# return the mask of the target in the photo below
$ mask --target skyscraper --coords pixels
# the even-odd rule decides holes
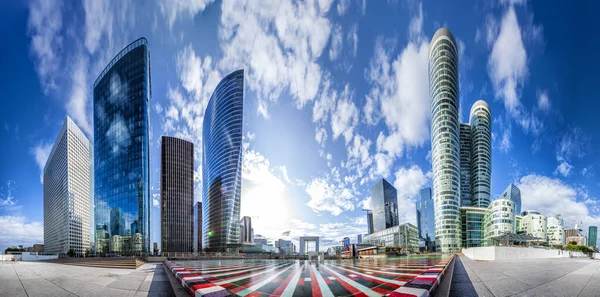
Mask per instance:
[[[417,220],[419,238],[419,242],[423,244],[423,248],[427,251],[435,251],[434,236],[434,206],[431,193],[431,188],[425,188],[420,190],[420,197],[416,204]]]
[[[71,119],[67,116],[53,146],[44,168],[43,177],[44,198],[43,202],[44,216],[44,243],[46,252],[65,253],[72,249],[76,255],[82,255],[91,247],[92,213],[93,198],[92,193],[93,182],[92,167],[92,148],[91,143]]]
[[[373,214],[374,230],[375,232],[399,225],[398,218],[397,190],[388,182],[382,178],[371,189],[371,202],[373,206]]]
[[[95,220],[98,232],[109,231],[108,238],[96,238],[96,249],[98,253],[110,252],[117,254],[150,253],[150,247],[149,160],[149,127],[148,112],[151,96],[150,55],[146,38],[140,38],[127,46],[113,58],[95,81],[93,90],[94,104],[94,126]]]
[[[520,189],[513,184],[511,183],[505,190],[501,195],[502,199],[508,199],[512,200],[515,204],[515,208],[516,214],[521,214],[521,196]]]
[[[460,190],[459,104],[458,51],[455,40],[451,32],[446,28],[441,28],[434,35],[431,42],[429,52],[429,76],[431,103],[431,138],[433,177],[433,188],[435,211],[435,238],[438,251],[447,252],[459,250],[461,245],[461,224],[459,208],[461,203]]]
[[[251,217],[247,216],[245,216],[241,219],[240,224],[241,231],[240,234],[240,243],[245,244],[252,244],[253,242],[253,232],[251,220]]]
[[[460,129],[459,133],[460,143],[460,184],[461,202],[461,206],[472,206],[471,195],[471,140],[471,126],[468,124],[460,123]]]
[[[238,70],[226,76],[216,87],[208,103],[204,117],[203,130],[203,154],[202,158],[203,170],[203,195],[202,199],[203,209],[203,247],[212,250],[224,250],[229,246],[239,244],[240,236],[239,226],[240,214],[240,202],[241,182],[243,109],[244,89],[244,70]]]
[[[592,246],[593,247],[597,246],[597,227],[595,226],[589,226],[588,237],[588,246]]]
[[[194,147],[193,143],[174,137],[162,136],[161,149],[161,180],[160,184],[161,196],[161,241],[162,251],[167,253],[172,252],[193,252],[194,242],[194,211]]]
[[[471,196],[472,206],[487,208],[491,201],[491,124],[491,112],[487,102],[480,100],[473,104],[470,114],[471,140]]]
[[[374,225],[373,216],[373,212],[372,210],[368,210],[367,213],[367,223],[368,233],[366,234],[370,234],[374,232]]]
[[[196,202],[194,206],[194,231],[195,233],[194,238],[195,242],[194,249],[195,251],[200,252],[202,251],[202,203],[200,202]]]

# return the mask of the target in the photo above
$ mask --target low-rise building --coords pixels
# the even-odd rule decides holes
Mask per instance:
[[[462,233],[462,244],[463,248],[478,247],[482,246],[482,242],[483,236],[482,232],[483,228],[483,219],[486,212],[486,208],[478,207],[464,206],[460,208],[461,217]]]
[[[410,223],[404,223],[402,224],[369,234],[363,237],[363,244],[369,244],[375,246],[387,246],[400,247],[403,251],[412,252],[417,252],[419,249],[419,243],[418,228]]]
[[[483,227],[483,246],[491,246],[495,245],[493,238],[506,233],[515,233],[515,202],[510,199],[497,199],[490,204],[486,210],[484,215],[482,227]]]
[[[557,215],[553,217],[549,217],[547,223],[547,228],[548,246],[561,246],[565,245],[564,238],[564,221],[561,214],[557,214]]]
[[[520,232],[530,235],[541,239],[537,243],[545,243],[547,240],[547,217],[539,212],[532,210],[522,212],[522,217],[520,225]]]

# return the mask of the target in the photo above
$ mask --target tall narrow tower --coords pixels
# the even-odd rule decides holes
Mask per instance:
[[[429,52],[429,74],[431,105],[431,140],[433,176],[433,181],[435,228],[435,238],[438,251],[449,252],[458,250],[461,246],[460,197],[459,101],[458,56],[458,50],[455,39],[450,31],[446,28],[441,28],[435,34],[431,42]]]
[[[491,201],[491,112],[488,104],[484,100],[479,100],[473,104],[470,113],[471,139],[471,205],[478,207],[488,207]]]

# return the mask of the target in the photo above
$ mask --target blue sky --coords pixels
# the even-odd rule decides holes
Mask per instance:
[[[522,1],[356,1],[324,0],[312,2],[268,1],[84,1],[33,0],[4,2],[0,15],[0,28],[5,41],[0,50],[0,86],[2,93],[0,123],[0,250],[10,245],[43,242],[43,187],[39,176],[64,117],[68,114],[92,140],[92,84],[116,52],[140,36],[148,38],[151,54],[153,96],[150,113],[151,122],[152,242],[159,241],[159,181],[160,135],[180,136],[196,143],[196,200],[200,200],[201,176],[202,119],[208,98],[221,77],[241,67],[246,70],[242,215],[252,215],[255,232],[277,240],[282,232],[291,230],[292,240],[302,235],[322,235],[322,248],[366,231],[366,223],[361,207],[369,207],[370,186],[383,176],[398,188],[401,222],[415,222],[414,200],[420,188],[431,185],[427,56],[430,39],[438,28],[445,25],[454,33],[460,48],[460,104],[462,122],[467,122],[471,104],[482,98],[490,104],[493,116],[493,197],[499,195],[511,181],[521,188],[524,209],[535,209],[547,215],[564,214],[567,227],[580,220],[586,225],[600,225],[598,166],[598,113],[596,60],[593,55],[600,44],[591,36],[596,8],[587,2],[574,7],[559,1],[553,4]]]

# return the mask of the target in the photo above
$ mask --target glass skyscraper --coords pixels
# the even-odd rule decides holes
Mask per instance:
[[[434,206],[432,198],[431,188],[426,188],[420,190],[420,197],[416,204],[417,221],[419,238],[420,243],[419,244],[424,250],[429,251],[435,251],[434,232]]]
[[[429,52],[429,77],[431,104],[431,139],[433,178],[433,186],[435,222],[435,237],[437,250],[443,252],[452,252],[460,249],[462,239],[461,232],[461,222],[459,208],[461,204],[460,189],[460,154],[459,131],[459,103],[458,50],[455,39],[450,31],[446,28],[441,28],[435,34],[431,42]]]
[[[515,213],[517,214],[521,214],[521,196],[520,189],[513,184],[511,183],[505,190],[501,195],[502,199],[509,199],[515,203]]]
[[[161,180],[160,184],[161,198],[161,231],[162,249],[163,253],[176,252],[193,252],[194,240],[194,144],[188,141],[174,137],[162,136],[161,149]]]
[[[471,141],[471,195],[471,206],[487,208],[491,201],[491,149],[491,112],[487,103],[483,100],[479,100],[473,104],[470,113]]]
[[[382,178],[371,188],[371,201],[373,208],[373,220],[374,232],[380,231],[391,227],[399,225],[397,195],[396,189],[388,182]]]
[[[93,90],[94,104],[94,150],[96,246],[96,252],[101,254],[106,253],[126,255],[131,254],[148,253],[150,248],[149,159],[149,130],[148,109],[151,96],[150,55],[146,38],[140,38],[127,46],[113,58],[95,81]]]
[[[591,226],[589,227],[588,236],[588,246],[592,246],[593,247],[597,246],[597,227],[595,226]]]
[[[244,70],[238,70],[228,75],[217,85],[207,105],[203,125],[203,154],[202,158],[203,170],[202,225],[203,247],[209,250],[225,250],[229,247],[239,245],[240,239],[240,204],[241,182],[243,109],[244,89]]]

